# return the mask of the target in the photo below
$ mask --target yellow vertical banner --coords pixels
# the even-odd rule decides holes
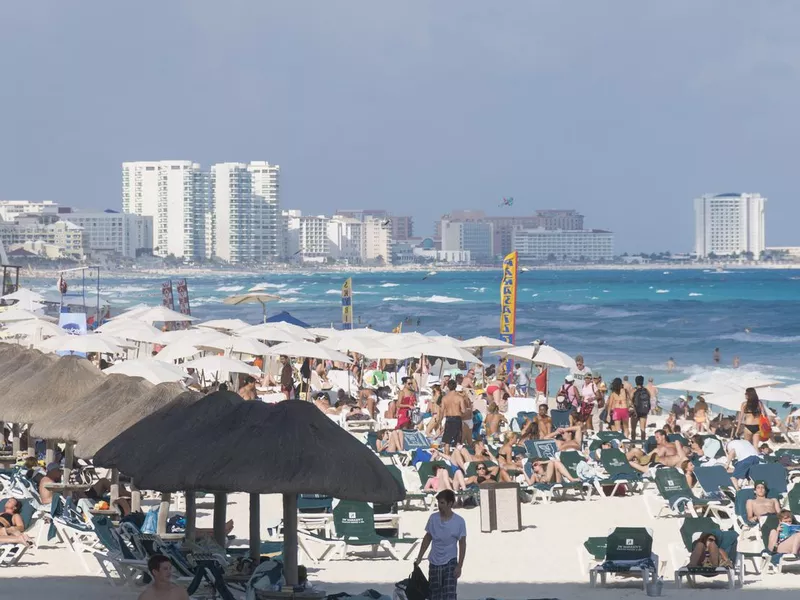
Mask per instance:
[[[342,321],[343,329],[353,329],[353,317],[352,294],[352,278],[347,278],[342,287],[341,297],[342,299]]]
[[[508,343],[515,344],[515,338],[516,300],[517,290],[518,254],[516,250],[506,256],[503,260],[502,269],[502,276],[500,293],[501,305],[500,334],[500,338]]]

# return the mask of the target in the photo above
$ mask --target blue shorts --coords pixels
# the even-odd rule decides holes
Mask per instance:
[[[750,456],[736,463],[732,475],[735,479],[745,479],[748,477],[750,469],[761,462],[758,456]]]

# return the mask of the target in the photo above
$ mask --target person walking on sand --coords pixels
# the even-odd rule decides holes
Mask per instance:
[[[159,554],[155,554],[148,559],[147,568],[153,580],[146,590],[139,595],[138,600],[189,600],[189,596],[186,590],[171,581],[172,573],[172,568],[170,560],[166,556]]]
[[[433,513],[429,518],[425,528],[426,532],[421,544],[419,553],[414,563],[417,567],[430,546],[431,550],[429,557],[429,600],[457,600],[457,582],[461,575],[466,552],[466,527],[464,519],[452,510],[455,503],[455,494],[450,490],[443,490],[437,494],[438,512]]]

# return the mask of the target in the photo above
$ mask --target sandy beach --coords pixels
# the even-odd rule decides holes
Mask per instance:
[[[649,515],[642,497],[617,497],[583,501],[567,501],[522,507],[523,531],[480,533],[479,509],[465,509],[457,511],[466,519],[468,531],[468,551],[459,591],[459,598],[624,598],[645,596],[640,586],[633,581],[614,584],[605,588],[590,588],[582,544],[588,536],[603,535],[616,526],[646,526],[654,531],[654,551],[666,562],[664,596],[692,599],[723,593],[735,598],[749,597],[768,590],[773,598],[795,597],[799,580],[796,574],[745,576],[745,587],[734,591],[725,589],[721,578],[702,584],[697,589],[675,588],[672,573],[675,567],[670,548],[680,546],[680,520],[672,518],[655,519]],[[57,597],[86,600],[136,599],[139,590],[110,586],[101,574],[88,575],[75,555],[63,548],[30,550],[18,565],[0,570],[0,587],[3,597],[35,599]],[[413,563],[380,558],[352,558],[314,564],[301,552],[300,563],[308,566],[310,580],[329,593],[346,592],[357,594],[370,587],[391,596],[395,582],[408,576]],[[229,497],[228,516],[235,520],[235,544],[246,543],[248,516],[247,495],[237,494]],[[429,512],[405,510],[402,514],[401,527],[405,534],[421,535]],[[280,518],[280,497],[265,495],[262,499],[262,536],[266,538],[266,524]],[[211,502],[198,501],[199,526],[211,527]],[[651,491],[647,500],[655,507],[658,499]],[[677,551],[677,558],[683,559],[686,554]]]

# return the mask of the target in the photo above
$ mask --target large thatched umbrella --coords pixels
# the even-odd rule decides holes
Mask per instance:
[[[70,406],[74,400],[83,396],[102,383],[106,376],[87,359],[75,356],[63,356],[48,368],[44,368],[37,376],[31,378],[14,393],[8,389],[0,405],[0,417],[16,422],[32,423],[58,413],[65,407]]]
[[[208,489],[222,492],[243,491],[251,494],[251,551],[259,544],[258,529],[252,525],[259,512],[252,505],[258,494],[281,493],[284,497],[284,553],[288,583],[297,583],[297,493],[321,493],[343,499],[391,503],[404,498],[404,491],[381,462],[366,446],[333,422],[313,405],[302,401],[286,401],[271,405],[258,402],[221,402],[228,394],[215,393],[202,399],[183,411],[182,427],[160,441],[158,455],[141,456],[138,451],[153,438],[144,421],[125,432],[131,437],[114,439],[94,457],[102,466],[104,455],[117,455],[120,470],[136,478],[144,488],[166,491]],[[137,436],[135,444],[131,445],[132,436]]]
[[[33,435],[38,438],[71,442],[76,442],[75,455],[79,457],[92,456],[83,452],[84,445],[94,439],[101,439],[101,445],[113,438],[117,431],[110,431],[103,423],[108,420],[115,421],[117,412],[150,392],[154,386],[142,378],[111,374],[97,386],[81,397],[73,398],[70,404],[61,406],[59,412],[35,421],[31,429]]]

